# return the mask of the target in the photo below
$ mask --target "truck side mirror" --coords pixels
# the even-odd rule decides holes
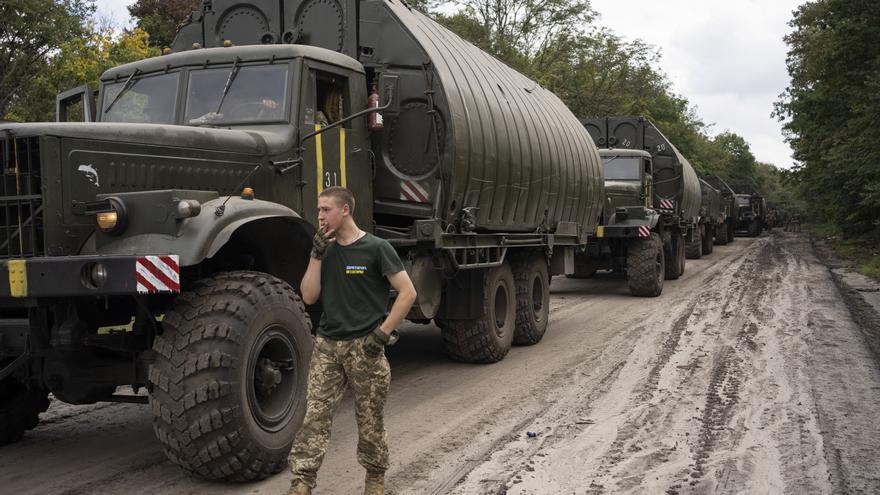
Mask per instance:
[[[94,122],[95,118],[95,96],[89,85],[83,85],[63,92],[57,95],[56,100],[56,122]]]
[[[379,105],[383,107],[388,106],[381,112],[386,116],[395,116],[399,114],[400,106],[398,92],[399,75],[392,72],[384,72],[380,75],[379,82],[381,100]]]

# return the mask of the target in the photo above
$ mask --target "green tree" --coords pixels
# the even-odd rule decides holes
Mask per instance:
[[[94,90],[98,86],[100,75],[111,67],[138,60],[159,54],[159,50],[149,46],[149,34],[138,28],[118,36],[112,28],[98,28],[91,24],[86,24],[87,35],[69,40],[61,44],[53,55],[42,62],[43,70],[32,79],[22,98],[9,108],[5,118],[10,120],[27,121],[54,121],[55,97],[61,91],[84,84],[89,84]]]
[[[793,177],[812,211],[822,220],[834,223],[847,238],[880,231],[880,151],[876,144],[880,135],[877,124],[880,113],[880,17],[880,3],[868,0],[815,0],[798,7],[790,24],[795,30],[785,38],[789,48],[787,64],[791,82],[776,104],[775,113],[784,123],[787,138],[799,163]]]
[[[82,36],[86,33],[85,21],[94,11],[93,0],[5,0],[0,3],[0,117],[7,114],[11,106],[24,104],[23,98],[33,80],[43,74],[46,68],[48,58],[65,43]]]
[[[203,0],[139,0],[127,7],[131,16],[136,19],[136,26],[150,34],[150,41],[152,46],[161,47],[170,47],[178,27],[194,11],[198,10]]]

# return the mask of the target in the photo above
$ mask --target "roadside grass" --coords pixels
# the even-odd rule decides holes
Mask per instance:
[[[869,277],[880,280],[880,233],[875,232],[847,239],[843,239],[838,229],[831,224],[809,224],[804,228],[814,236],[825,240],[838,256],[852,261],[857,271]]]

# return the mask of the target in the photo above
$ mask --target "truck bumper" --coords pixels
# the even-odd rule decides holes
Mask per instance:
[[[599,226],[596,233],[596,238],[633,238],[650,237],[651,233],[651,229],[646,225],[610,225],[608,226]]]
[[[130,295],[180,292],[179,259],[177,255],[137,255],[109,256],[91,256],[47,257],[5,260],[0,263],[0,299],[19,298]]]

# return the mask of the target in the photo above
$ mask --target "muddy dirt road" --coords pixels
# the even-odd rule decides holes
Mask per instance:
[[[408,326],[398,346],[389,354],[394,374],[387,412],[393,464],[388,483],[391,493],[463,494],[484,493],[534,494],[593,493],[880,493],[880,366],[844,302],[828,268],[818,262],[806,236],[779,233],[717,247],[711,257],[689,262],[683,279],[668,283],[660,299],[630,298],[623,280],[609,276],[586,280],[553,279],[551,331],[535,348],[515,348],[503,362],[486,367],[452,363],[444,357],[437,328]],[[153,435],[146,406],[115,404],[75,407],[54,403],[40,426],[18,444],[0,450],[0,492],[20,494],[152,493],[169,494],[224,493],[285,494],[290,478],[286,472],[262,483],[232,486],[190,479],[166,461]],[[337,418],[329,451],[316,493],[358,493],[364,474],[355,461],[356,430],[352,402],[347,397]]]

